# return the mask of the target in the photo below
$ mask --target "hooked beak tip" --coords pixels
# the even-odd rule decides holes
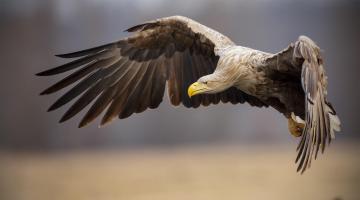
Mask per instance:
[[[196,83],[191,84],[188,89],[188,95],[190,98],[195,95],[200,93],[201,87],[200,89],[201,84],[198,82],[194,82]]]

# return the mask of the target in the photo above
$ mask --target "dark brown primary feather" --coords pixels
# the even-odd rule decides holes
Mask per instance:
[[[79,58],[67,64],[36,74],[40,76],[47,76],[59,74],[70,70],[79,69],[46,90],[40,94],[50,94],[58,91],[78,81],[80,81],[62,96],[50,107],[49,111],[56,109],[79,97],[62,117],[61,122],[68,120],[94,101],[92,105],[81,121],[79,127],[85,126],[106,110],[105,114],[102,119],[101,124],[106,124],[116,117],[123,118],[129,117],[133,113],[142,112],[148,108],[157,108],[162,101],[167,80],[170,100],[173,105],[182,104],[187,107],[196,107],[203,105],[216,104],[220,102],[242,103],[247,102],[254,106],[267,106],[256,98],[248,95],[239,90],[232,88],[219,94],[199,95],[191,99],[187,95],[187,88],[200,77],[212,73],[215,69],[219,58],[215,53],[214,48],[233,44],[230,40],[218,33],[202,25],[183,17],[169,17],[146,23],[132,27],[127,31],[136,33],[132,36],[116,42],[85,50],[56,56],[64,58]]]
[[[316,159],[319,151],[324,152],[326,146],[334,135],[334,131],[340,131],[340,122],[331,104],[326,101],[326,96],[327,78],[323,66],[323,61],[320,52],[320,48],[310,39],[304,36],[300,36],[298,41],[279,53],[266,59],[266,65],[268,69],[276,71],[277,75],[285,74],[293,79],[301,79],[302,87],[303,91],[298,91],[299,93],[304,92],[305,107],[299,108],[305,111],[303,117],[301,111],[299,116],[305,119],[305,127],[297,149],[298,153],[296,160],[298,164],[297,170],[303,172],[310,167],[312,158]],[[285,103],[285,109],[284,114],[288,115],[296,110],[289,110],[290,105],[297,100],[298,96],[294,95],[293,99],[282,103]]]

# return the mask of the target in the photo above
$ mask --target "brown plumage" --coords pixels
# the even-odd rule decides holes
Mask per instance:
[[[101,124],[105,124],[117,117],[122,119],[144,111],[148,108],[157,108],[162,101],[167,84],[170,101],[173,105],[182,104],[186,107],[195,107],[230,102],[234,104],[248,102],[251,106],[264,107],[271,106],[286,116],[289,120],[289,126],[291,133],[300,133],[302,138],[299,144],[297,161],[299,165],[298,169],[303,171],[309,167],[314,153],[315,159],[320,148],[323,152],[326,145],[334,136],[334,131],[339,131],[340,123],[332,106],[326,99],[326,90],[327,82],[323,67],[323,60],[320,54],[320,50],[313,41],[304,36],[284,50],[276,54],[267,53],[244,47],[238,46],[225,36],[203,25],[188,18],[179,16],[158,19],[141,24],[128,29],[133,35],[115,42],[89,49],[72,53],[56,55],[63,58],[78,58],[78,59],[58,67],[36,74],[40,76],[55,75],[72,70],[76,71],[42,92],[42,95],[56,92],[77,82],[71,89],[62,96],[50,107],[49,111],[56,109],[79,97],[62,117],[60,122],[66,121],[74,116],[88,105],[92,104],[90,108],[81,121],[79,127],[85,126],[105,111]]]

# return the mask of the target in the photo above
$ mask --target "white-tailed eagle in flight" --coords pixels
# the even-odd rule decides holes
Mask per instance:
[[[42,92],[41,95],[54,93],[71,85],[74,85],[50,107],[49,111],[54,110],[68,103],[75,98],[79,97],[62,117],[60,122],[66,121],[90,104],[92,105],[81,121],[79,127],[85,126],[105,111],[101,124],[105,124],[116,118],[126,118],[133,114],[142,112],[149,108],[154,109],[162,102],[166,87],[172,104],[195,108],[214,104],[231,102],[232,104],[247,103],[252,106],[263,107],[271,106],[284,115],[287,120],[290,133],[297,137],[301,137],[297,150],[298,171],[304,172],[310,166],[312,158],[316,158],[319,151],[323,152],[325,148],[335,136],[333,132],[340,131],[340,122],[333,107],[326,98],[327,92],[327,79],[324,69],[324,61],[320,53],[320,49],[312,40],[305,36],[300,36],[296,41],[280,52],[272,54],[237,45],[227,37],[216,31],[188,18],[180,16],[173,16],[146,22],[128,29],[133,35],[115,42],[80,51],[56,56],[63,58],[78,58],[68,63],[39,73],[38,76],[50,76],[73,70],[71,74]]]

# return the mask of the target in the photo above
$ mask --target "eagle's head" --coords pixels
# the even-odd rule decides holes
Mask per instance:
[[[221,92],[233,86],[233,81],[228,80],[227,78],[217,73],[213,73],[215,74],[210,74],[202,77],[200,78],[195,82],[189,86],[188,91],[188,96],[191,97],[198,94],[212,94]]]

